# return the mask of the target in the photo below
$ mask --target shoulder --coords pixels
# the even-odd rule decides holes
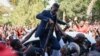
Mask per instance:
[[[44,10],[41,12],[45,13],[49,13],[51,11],[49,10]]]

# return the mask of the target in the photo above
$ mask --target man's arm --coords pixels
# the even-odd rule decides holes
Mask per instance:
[[[56,32],[58,36],[59,35],[63,36],[64,42],[69,41],[69,42],[73,42],[75,40],[73,38],[64,32],[58,24],[56,24]],[[59,33],[60,34],[58,34],[58,33]]]
[[[46,11],[45,9],[43,12],[38,14],[36,17],[36,18],[47,22],[49,19],[49,18],[45,16],[47,12]]]
[[[59,19],[57,19],[57,22],[60,24],[65,25],[68,24]]]
[[[99,29],[98,28],[96,31],[98,35],[99,37],[100,35]]]
[[[28,34],[22,42],[23,43],[29,39],[30,39],[30,38],[36,30],[37,30],[38,26]]]

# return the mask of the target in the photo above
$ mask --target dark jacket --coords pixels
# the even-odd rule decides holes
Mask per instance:
[[[58,23],[61,24],[65,25],[67,23],[62,22],[61,20],[57,19],[57,15],[52,15],[50,12],[50,10],[44,10],[44,11],[36,16],[36,18],[41,20],[40,24],[37,30],[36,31],[35,37],[40,37],[43,33],[44,35],[44,31],[47,29],[45,29],[49,20],[50,19],[54,20],[53,21]],[[49,25],[49,27],[50,27],[50,26]]]

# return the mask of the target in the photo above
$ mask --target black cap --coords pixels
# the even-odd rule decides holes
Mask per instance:
[[[58,3],[54,3],[53,6],[59,8],[59,4]]]
[[[79,39],[86,39],[85,35],[81,33],[79,33],[75,36]]]

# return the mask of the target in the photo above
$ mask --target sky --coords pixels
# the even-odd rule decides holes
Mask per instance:
[[[0,5],[6,6],[7,7],[11,7],[11,5],[9,1],[10,0],[0,0]],[[55,4],[55,0],[50,0],[48,1],[49,5],[47,5],[46,9],[50,8],[51,7],[54,2]]]
[[[9,1],[10,0],[0,0],[0,5],[7,6],[5,7],[10,7],[11,8],[12,7]],[[47,5],[45,9],[50,9],[53,4],[53,3],[57,2],[54,0],[50,0],[48,1],[49,5]]]
[[[9,1],[10,0],[0,0],[0,5],[6,6],[7,7],[11,7],[11,5]]]
[[[51,7],[55,2],[55,0],[50,0],[48,1],[49,5],[47,5],[46,9],[52,8]]]

